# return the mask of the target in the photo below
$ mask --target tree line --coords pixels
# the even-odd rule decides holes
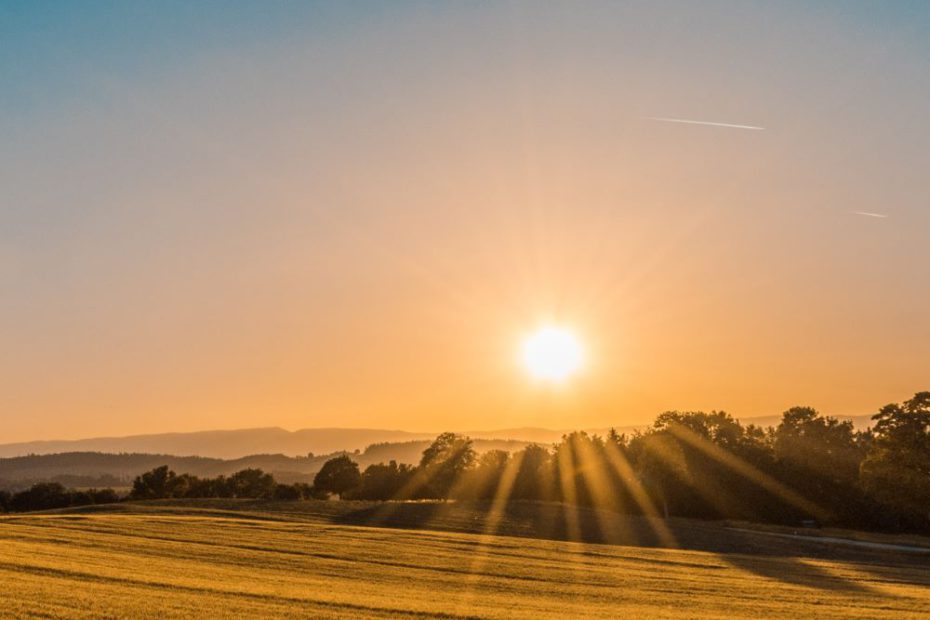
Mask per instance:
[[[496,449],[477,455],[468,438],[451,433],[441,434],[423,453],[418,465],[374,464],[361,471],[347,455],[328,460],[313,482],[318,495],[332,493],[346,499],[445,499],[553,501],[611,509],[627,513],[712,519],[738,519],[787,524],[808,521],[847,527],[930,532],[930,392],[921,392],[903,403],[886,405],[874,416],[872,429],[857,431],[850,422],[822,415],[810,407],[796,407],[784,412],[778,427],[745,426],[724,412],[665,412],[647,430],[625,436],[612,431],[603,437],[575,431],[551,447],[532,445],[512,453]]]
[[[921,392],[903,403],[886,405],[875,415],[873,428],[858,432],[850,422],[822,415],[807,406],[788,409],[777,427],[764,428],[742,424],[724,412],[665,412],[648,429],[627,436],[611,431],[603,437],[582,432],[569,433],[553,446],[530,445],[518,451],[491,450],[478,455],[468,437],[443,432],[423,451],[418,464],[379,463],[361,470],[348,454],[327,460],[311,484],[281,484],[260,469],[246,469],[231,475],[206,478],[176,473],[162,465],[135,478],[128,499],[189,498],[246,498],[292,500],[337,496],[343,499],[374,500],[521,500],[554,501],[644,515],[740,519],[777,523],[795,523],[806,520],[847,527],[930,532],[930,392]],[[71,491],[46,483],[14,495],[0,493],[0,510],[34,510],[115,501],[115,492],[106,491]]]
[[[177,474],[166,466],[160,466],[135,478],[128,499],[137,500],[175,498],[239,498],[285,500],[296,500],[322,497],[311,485],[304,483],[284,484],[276,482],[273,476],[258,468],[250,468],[239,471],[229,476],[221,475],[211,478],[185,474]]]
[[[33,484],[29,489],[14,493],[0,489],[0,512],[22,512],[63,508],[88,505],[113,503],[119,501],[119,496],[112,488],[98,489],[76,490],[67,488],[59,482],[45,482]]]
[[[57,482],[42,482],[16,493],[0,490],[0,512],[25,512],[112,503],[124,500],[143,500],[177,498],[244,498],[278,500],[295,500],[327,497],[305,483],[283,484],[276,482],[273,476],[257,468],[244,469],[229,476],[201,477],[189,474],[177,474],[164,464],[138,476],[133,481],[131,491],[122,497],[111,488],[82,490],[69,489]]]

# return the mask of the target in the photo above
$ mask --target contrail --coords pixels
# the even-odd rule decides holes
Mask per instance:
[[[660,117],[646,117],[646,119],[655,121],[677,123],[700,125],[751,130],[764,130],[764,127],[716,122],[674,118]]]
[[[876,218],[881,218],[883,219],[888,217],[888,214],[883,214],[871,212],[858,211],[854,211],[851,213],[859,215]]]

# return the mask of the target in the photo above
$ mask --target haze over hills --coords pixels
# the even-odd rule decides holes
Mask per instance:
[[[276,427],[137,435],[122,437],[105,437],[71,440],[45,440],[0,445],[0,457],[71,452],[141,453],[233,459],[255,454],[281,454],[293,456],[360,450],[374,443],[422,440],[433,436],[428,433],[415,433],[397,430],[322,428],[291,431]]]
[[[314,428],[291,431],[276,427],[137,435],[122,437],[105,437],[71,440],[46,440],[0,444],[0,458],[72,452],[135,453],[206,457],[221,459],[236,459],[252,455],[279,454],[293,457],[311,454],[326,454],[343,451],[351,452],[364,450],[373,444],[415,442],[431,439],[439,433],[378,429]],[[546,444],[555,442],[572,430],[526,427],[509,429],[466,431],[462,433],[476,439],[527,442]],[[739,418],[743,423],[761,426],[776,426],[781,418],[780,414],[767,416]],[[851,420],[857,428],[865,428],[872,422],[869,415],[838,417]],[[619,433],[631,433],[648,425],[614,427]],[[583,429],[590,433],[603,435],[610,429],[606,428]]]
[[[439,433],[420,433],[396,430],[374,429],[315,428],[290,431],[276,427],[263,428],[138,435],[122,437],[106,437],[70,440],[46,440],[4,444],[0,444],[0,458],[22,456],[32,454],[52,454],[70,452],[138,453],[234,459],[260,454],[281,454],[293,457],[347,451],[364,450],[373,444],[415,442],[432,439]],[[520,428],[488,431],[467,431],[463,433],[475,439],[545,443],[556,442],[569,431],[538,428]],[[608,429],[589,429],[602,434]],[[636,427],[627,427],[619,431],[631,431]]]
[[[226,459],[197,456],[181,456],[166,454],[136,453],[107,453],[91,451],[75,451],[58,453],[0,458],[0,489],[22,489],[39,482],[58,482],[69,487],[128,487],[135,476],[159,466],[166,465],[177,473],[208,477],[231,474],[247,468],[258,468],[272,474],[278,482],[287,483],[301,482],[310,483],[325,461],[342,452],[322,453],[311,456],[289,456],[282,454],[256,454],[238,458]],[[352,452],[351,457],[363,469],[372,464],[396,461],[400,463],[417,464],[432,439],[376,443],[362,450]],[[529,442],[511,440],[475,439],[473,445],[478,454],[491,450],[517,451],[525,447]]]

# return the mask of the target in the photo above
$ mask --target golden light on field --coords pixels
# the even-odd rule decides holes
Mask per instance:
[[[522,361],[529,374],[537,379],[552,382],[562,382],[580,370],[584,362],[584,350],[578,338],[568,329],[550,325],[542,327],[525,339],[522,346]]]

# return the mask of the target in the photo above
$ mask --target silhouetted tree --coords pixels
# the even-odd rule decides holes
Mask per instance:
[[[640,514],[651,508],[648,504],[644,504],[641,490],[643,486],[633,466],[633,460],[630,448],[630,443],[626,435],[617,433],[615,429],[610,429],[603,443],[604,466],[606,470],[606,477],[613,494],[611,507],[621,512]]]
[[[810,475],[820,479],[824,478],[834,484],[851,485],[857,480],[860,464],[864,456],[862,449],[857,443],[857,436],[851,421],[841,422],[835,418],[820,416],[814,409],[806,407],[795,407],[784,412],[782,420],[774,434],[774,456],[781,462],[788,465],[810,481]]]
[[[868,454],[861,466],[862,485],[869,494],[888,508],[891,514],[885,516],[891,525],[930,528],[930,392],[920,392],[904,403],[886,405],[872,418],[877,421],[873,429],[874,437]]]
[[[399,464],[393,460],[388,464],[375,464],[368,466],[362,474],[360,485],[352,494],[352,498],[372,500],[389,500],[398,497],[404,488],[408,486],[415,470],[410,464]]]
[[[0,491],[0,511],[22,512],[117,502],[119,498],[114,490],[106,489],[71,490],[56,482],[35,483],[28,489],[12,494],[5,491]]]
[[[450,432],[446,432],[439,435],[430,446],[424,450],[416,475],[419,480],[415,496],[422,498],[448,498],[453,486],[461,477],[475,462],[476,455],[470,439]]]
[[[277,484],[272,476],[259,469],[245,469],[229,477],[201,478],[187,474],[177,475],[164,465],[135,478],[131,498],[204,497],[272,498],[284,501],[330,496],[373,500],[438,498],[477,499],[554,500],[630,512],[652,511],[655,507],[669,515],[705,518],[734,518],[791,523],[815,515],[845,525],[908,529],[930,532],[930,392],[920,392],[904,403],[887,405],[874,416],[875,428],[858,433],[850,423],[822,416],[811,408],[795,407],[785,412],[777,429],[743,425],[724,412],[664,412],[650,428],[629,438],[612,431],[604,437],[578,432],[566,435],[552,449],[532,444],[512,454],[496,449],[477,456],[468,437],[444,432],[423,450],[418,467],[395,462],[368,466],[363,473],[347,454],[328,460],[315,478],[313,484]],[[119,500],[111,489],[66,490],[62,484],[42,483],[12,495],[0,492],[0,510],[36,510]],[[410,444],[413,455],[426,443]]]
[[[551,455],[548,449],[532,443],[512,456],[513,461],[518,464],[514,482],[510,497],[514,499],[524,499],[547,500],[551,499],[554,492],[554,483],[551,465]]]
[[[272,475],[257,468],[250,468],[239,471],[228,477],[221,475],[214,478],[201,478],[187,474],[178,475],[166,466],[160,466],[137,477],[134,481],[130,499],[189,498],[241,498],[268,499],[275,496],[277,485]],[[303,487],[295,487],[303,497]]]
[[[603,444],[601,438],[589,436],[586,432],[573,432],[563,437],[561,442],[556,445],[552,462],[555,473],[554,478],[558,489],[559,499],[564,502],[583,505],[591,505],[595,503],[594,494],[599,494],[602,499],[606,499],[611,493],[604,483],[603,474],[606,470],[602,457],[603,453]]]
[[[654,503],[666,517],[675,514],[686,514],[690,512],[689,504],[693,502],[693,493],[690,488],[692,482],[681,444],[666,432],[659,432],[652,430],[635,436],[631,442],[631,455],[634,460],[638,477]]]
[[[495,497],[501,484],[509,484],[513,482],[504,480],[507,475],[507,470],[510,463],[510,453],[504,450],[490,450],[477,457],[475,466],[461,474],[462,482],[456,496],[465,499],[491,499]]]
[[[271,475],[264,472],[260,469],[250,468],[235,473],[228,478],[227,483],[233,497],[240,498],[271,498],[274,493],[276,483]]]
[[[834,418],[821,416],[814,409],[806,407],[795,407],[784,412],[782,421],[774,432],[773,448],[778,467],[778,476],[783,482],[803,495],[827,507],[838,519],[857,520],[868,512],[858,485],[860,465],[866,453],[866,443],[854,429],[850,421],[842,422]]]
[[[152,470],[144,473],[134,479],[132,489],[130,495],[131,499],[158,499],[170,497],[171,491],[171,486],[176,474],[169,469],[167,465],[163,465]]]
[[[280,484],[276,484],[274,488],[273,499],[280,501],[295,501],[303,498],[300,487],[296,485]]]
[[[16,493],[10,499],[11,510],[19,512],[63,508],[71,505],[71,497],[65,488],[59,483],[52,482],[34,484],[30,489]]]
[[[315,476],[313,486],[318,491],[337,494],[341,498],[347,492],[359,486],[361,479],[358,464],[353,461],[345,454],[327,461]]]
[[[234,497],[233,489],[225,475],[220,475],[214,478],[203,478],[191,477],[186,497],[219,498],[227,498]]]
[[[755,427],[745,427],[724,412],[683,412],[671,411],[658,416],[651,429],[634,437],[630,447],[635,456],[637,471],[655,503],[671,514],[704,518],[724,517],[750,519],[779,515],[778,520],[785,520],[788,516],[781,510],[784,502],[771,492],[774,467],[770,439],[764,431]]]

